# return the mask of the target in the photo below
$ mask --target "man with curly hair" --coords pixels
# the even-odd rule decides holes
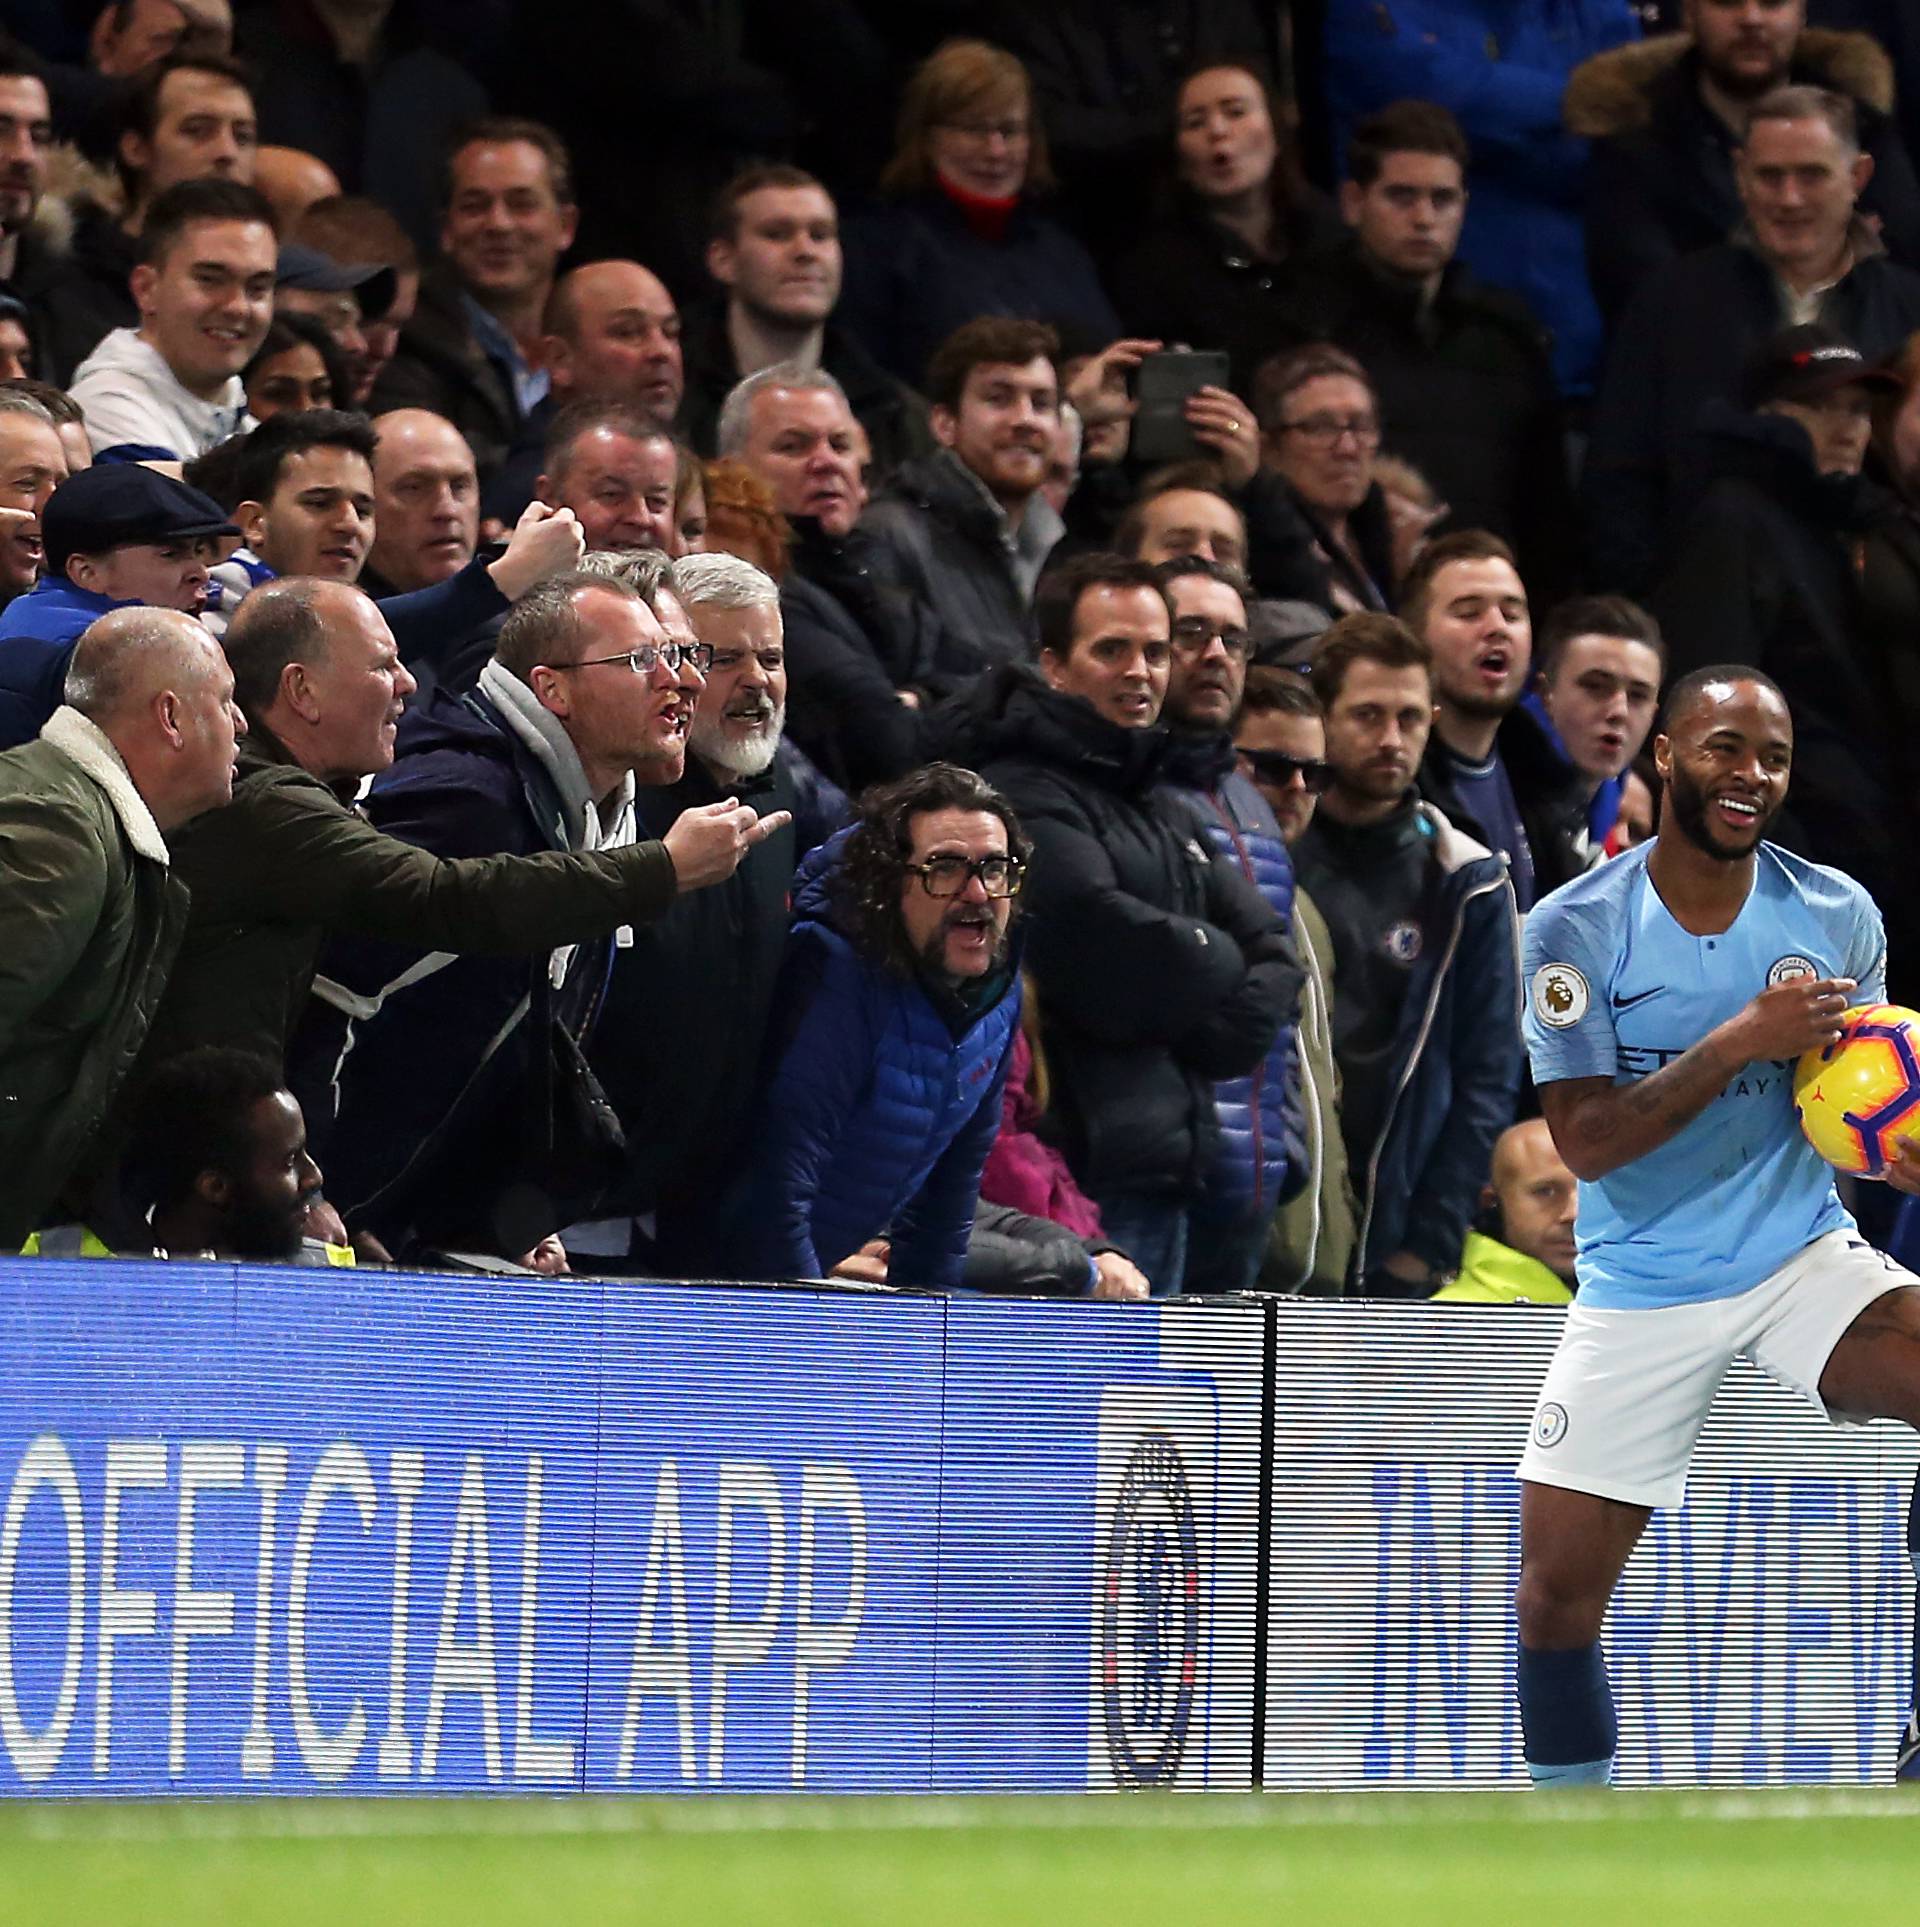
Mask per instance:
[[[766,1279],[818,1278],[876,1236],[891,1233],[890,1282],[942,1290],[960,1285],[982,1167],[997,1130],[1021,1001],[1012,915],[1028,848],[1010,804],[977,775],[937,762],[865,796],[857,821],[811,855],[796,880],[794,921],[776,999],[758,1109],[760,1122],[730,1218],[734,1275]]]

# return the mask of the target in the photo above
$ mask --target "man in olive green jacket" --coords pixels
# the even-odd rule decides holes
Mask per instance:
[[[65,699],[37,740],[0,755],[0,1069],[0,1250],[17,1250],[59,1199],[98,1130],[148,1032],[187,919],[187,890],[173,873],[167,838],[190,818],[228,802],[238,733],[245,727],[232,703],[233,681],[217,643],[189,617],[147,606],[110,611],[85,632],[68,667]]]
[[[613,849],[447,860],[376,830],[351,804],[359,781],[389,766],[403,703],[415,687],[376,604],[357,589],[341,583],[291,578],[255,589],[240,605],[224,641],[251,730],[231,807],[180,838],[175,859],[193,894],[192,915],[148,1051],[149,1063],[209,1042],[230,1045],[284,1063],[288,1040],[308,998],[322,936],[333,929],[441,952],[536,952],[597,937],[661,913],[677,894],[730,877],[746,851],[791,820],[783,811],[764,818],[730,800],[682,813],[662,840]],[[668,646],[652,612],[640,603],[651,646]],[[688,721],[700,686],[699,672],[688,662]],[[604,675],[629,675],[624,659],[590,666]]]

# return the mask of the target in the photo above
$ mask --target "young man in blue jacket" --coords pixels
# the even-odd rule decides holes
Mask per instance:
[[[1517,911],[1506,861],[1456,830],[1439,811],[1420,801],[1414,782],[1436,709],[1432,650],[1415,632],[1393,617],[1366,612],[1336,623],[1321,642],[1312,678],[1324,707],[1331,782],[1312,823],[1291,847],[1297,878],[1326,918],[1334,949],[1333,1048],[1342,1078],[1341,1122],[1360,1208],[1358,1280],[1373,1295],[1426,1297],[1453,1267],[1490,1170],[1493,1144],[1513,1119],[1521,1064]]]
[[[1021,1000],[1011,925],[1028,847],[1009,803],[976,774],[937,762],[866,796],[858,818],[803,863],[761,1088],[760,1117],[734,1212],[733,1271],[739,1276],[775,1279],[819,1277],[882,1232],[891,1232],[890,1282],[945,1290],[961,1284],[982,1167],[996,1133]]]

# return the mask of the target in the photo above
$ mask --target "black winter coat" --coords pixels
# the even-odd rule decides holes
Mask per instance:
[[[1161,729],[1130,730],[1111,723],[1080,699],[1051,691],[1029,667],[993,671],[978,713],[982,773],[1010,799],[1035,847],[1021,903],[1027,927],[1026,964],[1040,995],[1060,1143],[1076,1176],[1095,1195],[1123,1192],[1186,1200],[1199,1198],[1212,1162],[1217,1128],[1213,1085],[1259,1066],[1295,1013],[1302,976],[1284,929],[1268,905],[1227,860],[1211,856],[1178,801],[1153,795],[1170,739]]]
[[[930,672],[940,625],[925,604],[894,579],[871,537],[858,527],[843,539],[825,537],[812,518],[793,518],[797,546],[780,588],[788,678],[788,734],[831,780],[850,793],[906,773],[920,761],[920,712],[901,702],[897,692]]]
[[[968,469],[946,451],[904,466],[866,513],[861,527],[876,547],[876,567],[912,599],[938,612],[940,631],[936,655],[909,678],[943,693],[983,668],[1025,659],[1037,638],[1033,614],[1004,539],[1002,517]],[[1055,539],[1063,528],[1049,507],[1037,497],[1027,514],[1049,517]]]
[[[761,1051],[788,928],[788,898],[799,852],[796,830],[788,826],[757,847],[726,882],[678,895],[660,918],[634,930],[632,946],[616,953],[602,1017],[589,1046],[589,1058],[626,1129],[633,1179],[627,1209],[656,1212],[656,1265],[665,1275],[716,1275],[719,1197],[734,1178],[751,1120]],[[691,755],[679,784],[636,791],[639,834],[661,838],[680,813],[733,795],[760,811],[797,809],[794,784],[780,760],[762,779],[731,781],[723,792]]]
[[[43,357],[36,371],[41,378],[65,387],[88,354],[113,328],[138,326],[139,316],[128,279],[138,259],[137,243],[123,232],[114,214],[91,201],[79,201],[70,245],[62,252],[48,252],[20,279],[15,291],[33,313],[35,343]]]
[[[872,454],[873,480],[879,483],[904,461],[930,451],[934,445],[927,423],[927,404],[919,394],[887,373],[845,329],[830,321],[825,328],[820,366],[844,388],[851,410],[867,433]],[[741,378],[726,327],[726,303],[710,300],[685,314],[682,341],[686,383],[679,421],[680,437],[704,458],[715,456],[718,418],[727,396]]]
[[[1571,493],[1564,447],[1562,418],[1544,329],[1518,296],[1480,283],[1456,262],[1447,268],[1431,301],[1410,283],[1371,267],[1355,246],[1300,264],[1277,303],[1295,342],[1336,341],[1365,364],[1377,393],[1386,449],[1416,465],[1449,506],[1454,527],[1490,529],[1516,545],[1531,592],[1542,605],[1556,599],[1572,583]]]
[[[1123,260],[1112,278],[1116,304],[1126,333],[1229,354],[1231,387],[1243,398],[1250,398],[1254,375],[1263,361],[1299,339],[1285,308],[1304,255],[1339,243],[1345,232],[1330,201],[1311,189],[1288,214],[1279,259],[1256,258],[1241,238],[1212,219],[1199,199],[1181,188],[1166,213]]]
[[[375,414],[408,407],[426,409],[450,420],[471,446],[483,487],[494,477],[514,447],[523,420],[516,397],[506,379],[475,339],[463,307],[460,287],[446,263],[429,268],[422,278],[416,313],[403,330],[397,353],[378,378],[369,408]]]
[[[1734,174],[1734,133],[1700,98],[1699,61],[1687,36],[1672,35],[1613,49],[1584,63],[1569,83],[1564,111],[1571,131],[1593,138],[1586,205],[1587,258],[1594,292],[1609,325],[1618,321],[1641,282],[1669,261],[1726,240],[1743,218]],[[1864,150],[1874,161],[1874,173],[1860,201],[1861,212],[1879,220],[1882,238],[1894,260],[1920,267],[1920,182],[1889,108],[1894,95],[1893,71],[1885,53],[1864,34],[1809,29],[1800,36],[1789,79],[1840,92],[1854,101]]]
[[[1795,422],[1721,409],[1710,418],[1714,479],[1692,514],[1651,600],[1668,641],[1670,676],[1722,661],[1756,665],[1780,684],[1794,717],[1795,745],[1790,796],[1770,835],[1789,848],[1852,874],[1889,912],[1912,891],[1915,807],[1899,780],[1907,756],[1887,658],[1871,645],[1858,565],[1866,533],[1891,513],[1886,497],[1857,478],[1821,477],[1814,472],[1807,435]]]
[[[1709,480],[1711,460],[1700,423],[1708,403],[1734,399],[1746,358],[1785,325],[1779,288],[1767,263],[1748,245],[1735,241],[1674,261],[1642,285],[1614,336],[1594,413],[1584,490],[1590,579],[1599,590],[1643,595],[1657,576],[1666,551]],[[1875,253],[1859,261],[1823,298],[1820,317],[1875,361],[1889,355],[1920,327],[1920,274]]]

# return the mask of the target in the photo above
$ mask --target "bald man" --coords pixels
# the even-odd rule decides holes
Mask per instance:
[[[376,446],[372,467],[375,503],[375,535],[360,585],[377,598],[429,588],[458,574],[473,559],[478,539],[479,493],[475,460],[463,436],[446,418],[423,409],[399,409],[375,418]]]
[[[671,294],[657,277],[636,261],[606,260],[572,270],[557,280],[545,308],[542,356],[550,385],[546,398],[528,416],[502,469],[487,482],[485,513],[510,524],[534,495],[546,442],[558,413],[574,402],[595,401],[618,404],[641,413],[662,431],[669,432],[682,404],[685,384],[680,317]]]
[[[1455,1302],[1566,1304],[1574,1292],[1576,1179],[1561,1157],[1545,1119],[1533,1118],[1512,1126],[1496,1141],[1485,1202],[1497,1221],[1497,1235],[1468,1231],[1459,1274],[1434,1297]]]
[[[36,741],[0,755],[0,998],[0,1247],[14,1251],[55,1206],[109,1110],[158,1004],[186,923],[188,890],[173,877],[167,835],[231,797],[237,738],[244,733],[225,656],[200,624],[176,612],[132,606],[103,615],[82,635],[68,669],[65,699]]]

